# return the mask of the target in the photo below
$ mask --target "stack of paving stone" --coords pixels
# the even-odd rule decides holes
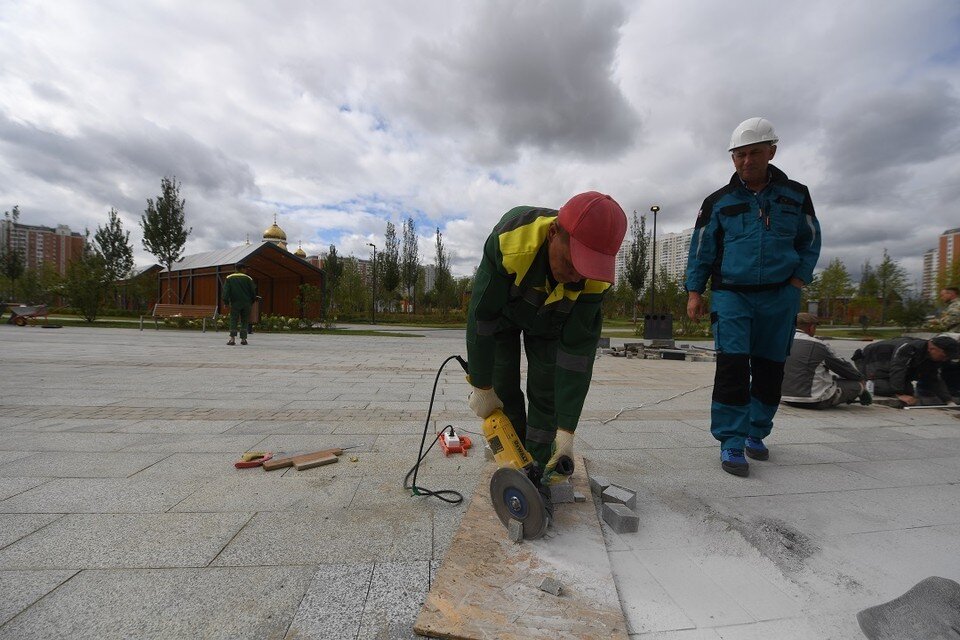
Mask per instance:
[[[602,518],[617,533],[629,533],[636,532],[639,527],[639,517],[636,511],[636,492],[618,485],[610,483],[604,476],[590,476],[591,492],[602,500]]]

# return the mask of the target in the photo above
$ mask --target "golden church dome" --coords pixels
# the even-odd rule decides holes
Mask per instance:
[[[273,241],[277,240],[282,241],[286,241],[287,237],[284,231],[275,222],[267,229],[263,232],[263,239],[269,241]]]
[[[302,244],[301,246],[298,242],[298,249],[293,253],[298,257],[304,259],[306,259],[307,255],[305,251],[302,248]]]
[[[287,237],[285,232],[277,225],[276,218],[276,214],[274,214],[274,221],[272,225],[264,231],[263,237],[263,241],[273,243],[282,249],[287,250]]]

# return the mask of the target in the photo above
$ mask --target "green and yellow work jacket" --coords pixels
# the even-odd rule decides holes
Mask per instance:
[[[237,272],[227,276],[224,283],[222,294],[222,299],[225,305],[238,308],[250,307],[255,299],[257,294],[256,285],[253,279],[247,274],[241,272]]]
[[[528,207],[515,207],[504,215],[485,243],[482,259],[476,274],[467,320],[467,350],[471,384],[478,387],[492,386],[497,331],[516,327],[535,336],[558,339],[554,394],[557,427],[571,432],[575,430],[590,383],[595,354],[602,327],[601,300],[610,284],[588,279],[575,283],[558,283],[554,281],[549,265],[547,236],[550,224],[556,220],[558,210]]]

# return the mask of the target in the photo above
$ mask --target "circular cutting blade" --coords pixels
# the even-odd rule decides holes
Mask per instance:
[[[490,487],[491,500],[498,517],[504,526],[508,526],[511,519],[520,521],[523,525],[523,538],[528,539],[537,539],[543,535],[548,525],[548,517],[543,498],[535,486],[524,473],[514,468],[506,467],[496,470],[491,478]]]

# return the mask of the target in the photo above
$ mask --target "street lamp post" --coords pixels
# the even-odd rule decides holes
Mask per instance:
[[[653,245],[652,252],[652,266],[651,285],[650,308],[649,314],[652,317],[655,312],[655,296],[656,274],[656,226],[657,214],[661,208],[657,205],[652,205],[650,210],[653,214],[653,232],[652,241]]]
[[[377,289],[376,280],[376,246],[372,243],[366,243],[373,248],[372,273],[372,310],[371,308],[372,316],[371,324],[375,324],[376,320],[376,293]]]

